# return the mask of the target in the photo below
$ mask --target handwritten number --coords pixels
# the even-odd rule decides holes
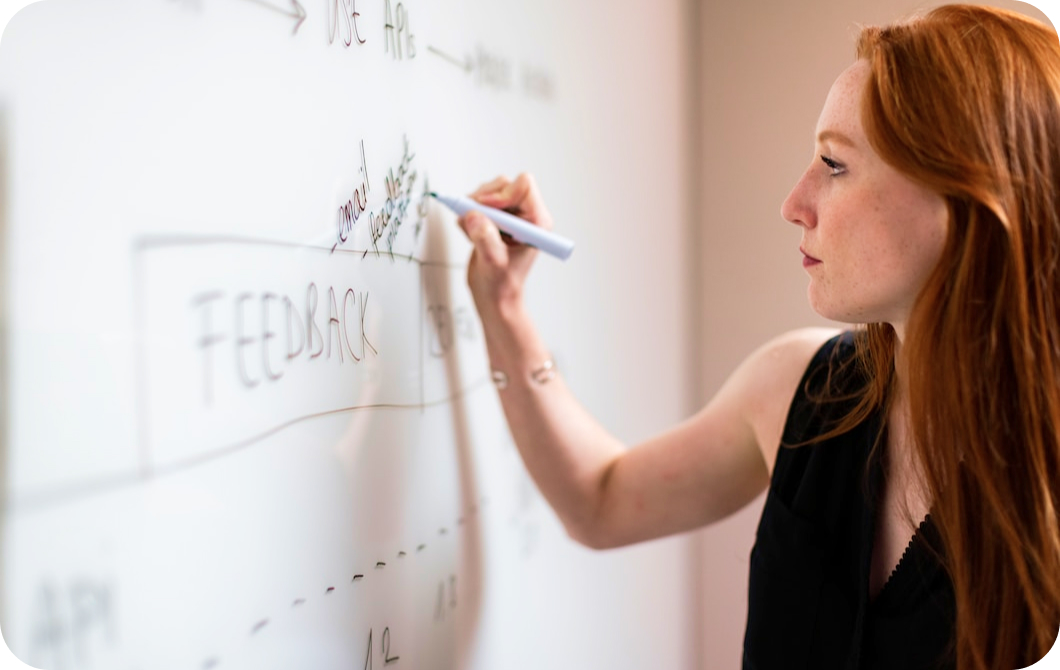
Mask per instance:
[[[402,656],[390,656],[390,628],[388,627],[383,630],[383,639],[381,645],[383,649],[383,665],[388,666],[391,664],[398,663]],[[372,670],[372,629],[368,629],[368,653],[365,657],[365,670]]]
[[[449,595],[448,602],[446,602],[446,584],[445,580],[439,581],[434,619],[437,622],[445,621],[446,615],[446,607],[450,610],[455,610],[457,606],[456,589],[457,579],[455,575],[449,576]]]
[[[384,629],[382,641],[384,665],[388,665],[395,663],[399,660],[398,656],[390,657],[390,634],[389,627]]]
[[[366,660],[365,661],[364,670],[372,670],[372,641],[373,637],[372,632],[370,628],[368,640]]]
[[[440,581],[438,587],[437,598],[434,621],[441,621],[445,619],[444,600],[445,588],[444,581]]]
[[[389,665],[395,663],[400,660],[398,656],[390,657],[390,631],[388,626],[384,631],[381,643],[384,665]],[[366,658],[364,666],[364,670],[372,670],[373,666],[373,629],[370,629],[369,633]]]

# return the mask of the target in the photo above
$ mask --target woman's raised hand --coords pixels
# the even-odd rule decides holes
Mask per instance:
[[[460,217],[459,224],[474,246],[468,269],[468,280],[471,291],[481,316],[496,310],[503,312],[518,306],[522,298],[524,282],[538,250],[503,237],[498,228],[483,213],[472,211]],[[468,197],[486,206],[507,211],[547,230],[552,230],[552,220],[539,193],[536,183],[531,175],[524,173],[512,180],[505,176],[500,176],[481,186]]]

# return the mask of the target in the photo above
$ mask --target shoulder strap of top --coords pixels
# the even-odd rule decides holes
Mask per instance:
[[[852,407],[851,397],[864,383],[864,376],[857,368],[855,357],[856,346],[854,332],[846,331],[825,342],[811,360],[797,388],[787,416],[781,446],[793,447],[802,444],[827,430],[830,423],[844,416]]]

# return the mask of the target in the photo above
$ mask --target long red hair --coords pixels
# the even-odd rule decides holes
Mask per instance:
[[[944,543],[942,562],[952,580],[957,608],[954,647],[958,669],[1007,670],[1036,662],[1053,646],[1060,623],[1060,190],[1060,41],[1053,30],[1018,13],[977,6],[954,5],[937,8],[918,18],[885,27],[863,28],[856,52],[872,66],[862,103],[862,121],[873,148],[896,169],[944,196],[950,209],[947,238],[939,263],[920,294],[909,321],[899,361],[909,394],[912,429],[922,482],[932,501],[932,516]],[[870,373],[859,406],[838,428],[843,431],[891,402],[898,344],[889,324],[868,324],[859,335],[859,362]]]

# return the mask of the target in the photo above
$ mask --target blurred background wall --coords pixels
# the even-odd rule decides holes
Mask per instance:
[[[693,220],[695,308],[693,360],[699,372],[691,395],[704,405],[744,356],[773,336],[794,327],[829,324],[810,310],[805,295],[807,280],[801,264],[799,229],[781,218],[780,205],[812,158],[815,123],[833,80],[854,60],[854,44],[859,25],[886,23],[939,4],[896,0],[692,0],[691,71],[691,183]],[[698,534],[697,562],[702,571],[694,577],[702,596],[700,655],[704,670],[739,668],[745,620],[748,560],[764,496],[738,514]],[[1017,10],[1047,22],[1045,15],[1027,3],[997,0],[988,4]]]

